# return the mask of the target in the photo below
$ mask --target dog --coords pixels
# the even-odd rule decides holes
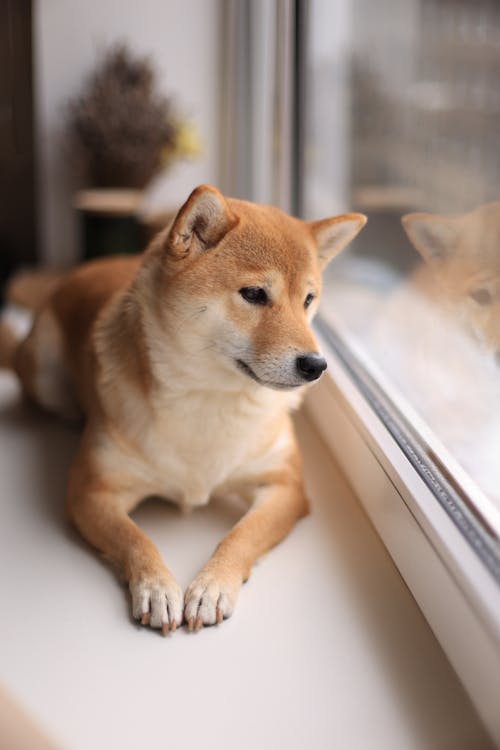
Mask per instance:
[[[396,402],[410,423],[418,425],[425,442],[429,440],[434,454],[442,457],[449,470],[463,487],[471,487],[470,478],[491,503],[500,509],[498,450],[500,442],[500,357],[500,202],[482,205],[467,213],[448,216],[429,212],[410,213],[402,216],[402,224],[411,242],[423,261],[404,278],[385,276],[385,286],[367,285],[366,278],[375,276],[373,265],[363,272],[361,280],[348,285],[342,295],[334,288],[337,310],[344,310],[345,327],[359,342],[361,351],[366,353],[371,372]],[[468,476],[466,486],[463,469]]]
[[[79,266],[60,279],[38,311],[28,337],[4,353],[2,361],[12,363],[26,395],[43,408],[70,420],[85,415],[81,445],[70,470],[66,507],[68,515],[83,537],[118,566],[130,589],[133,618],[166,634],[185,622],[190,631],[221,622],[232,614],[240,587],[249,576],[254,561],[288,534],[297,520],[308,512],[300,459],[289,413],[299,403],[304,387],[318,379],[326,367],[310,327],[320,295],[322,269],[363,227],[367,218],[356,212],[314,222],[301,221],[271,207],[225,198],[215,187],[196,187],[169,227],[160,232],[141,256],[101,259]],[[160,496],[186,509],[203,506],[213,497],[238,493],[249,509],[223,540],[184,594],[151,541],[132,521],[128,514],[147,496]]]
[[[409,337],[413,345],[413,372],[411,378],[415,385],[420,371],[417,393],[412,400],[449,451],[496,507],[500,507],[498,456],[498,446],[500,442],[500,377],[500,202],[490,202],[465,213],[449,216],[430,213],[412,213],[402,217],[403,226],[412,244],[425,261],[411,276],[409,286],[412,302],[411,317],[420,323],[420,333]]]
[[[448,309],[452,314],[486,351],[490,351],[500,364],[500,202],[492,202],[460,215],[450,216],[428,213],[411,213],[402,217],[403,226],[410,240],[425,262],[418,273],[414,275],[413,283],[422,295]]]

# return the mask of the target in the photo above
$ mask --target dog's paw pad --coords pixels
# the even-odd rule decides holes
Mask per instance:
[[[134,618],[140,621],[142,625],[149,625],[153,628],[161,629],[164,635],[174,631],[182,624],[183,610],[183,592],[174,580],[143,578],[131,581],[129,586],[132,598],[132,610]]]
[[[240,584],[228,581],[211,574],[201,573],[190,585],[185,596],[184,618],[190,631],[195,631],[206,625],[219,624],[232,615]]]

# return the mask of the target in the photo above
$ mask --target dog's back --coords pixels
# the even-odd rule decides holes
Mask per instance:
[[[141,261],[141,257],[121,257],[92,261],[60,276],[56,280],[51,278],[48,287],[45,275],[40,275],[38,285],[36,276],[30,277],[28,290],[22,279],[24,302],[38,308],[31,332],[25,340],[19,343],[8,329],[4,328],[6,338],[4,352],[8,353],[5,364],[10,365],[16,370],[26,394],[39,405],[64,417],[72,419],[80,415],[82,403],[88,398],[86,391],[91,363],[89,337],[94,323],[103,308],[112,297],[129,286]],[[30,290],[34,291],[33,298],[29,297]]]

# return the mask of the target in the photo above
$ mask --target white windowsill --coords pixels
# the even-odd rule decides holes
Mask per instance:
[[[488,572],[407,460],[385,428],[332,353],[329,357],[329,369],[319,385],[309,393],[307,401],[308,413],[341,466],[456,671],[493,737],[500,743],[500,715],[498,711],[498,696],[500,692],[500,591]]]
[[[16,404],[16,390],[8,376],[0,376],[0,468],[3,489],[0,510],[2,600],[9,615],[1,618],[0,682],[62,747],[77,750],[167,745],[188,748],[324,748],[404,750],[438,747],[483,750],[491,746],[463,690],[389,556],[320,439],[303,416],[297,420],[314,514],[299,523],[291,535],[259,564],[241,594],[234,617],[218,629],[210,628],[194,636],[181,631],[166,640],[129,622],[127,596],[107,567],[66,527],[62,510],[66,471],[78,437],[57,422],[30,412]],[[156,543],[182,585],[186,585],[236,516],[233,509],[211,505],[186,518],[167,505],[151,502],[137,512],[136,519]]]

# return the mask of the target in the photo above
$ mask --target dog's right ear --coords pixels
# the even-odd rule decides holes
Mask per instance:
[[[224,236],[238,223],[237,217],[232,213],[226,200],[220,191],[210,185],[201,185],[193,190],[188,199],[178,213],[166,238],[164,247],[168,253],[178,260],[189,256],[193,257],[209,249],[219,243]]]
[[[355,236],[359,233],[366,223],[367,219],[363,214],[354,213],[350,213],[318,221],[306,222],[313,235],[317,245],[320,267],[324,268],[328,262],[353,240]]]
[[[460,237],[461,228],[458,217],[449,217],[438,214],[426,213],[411,213],[403,216],[401,220],[404,228],[410,240],[425,261],[430,262],[443,259],[452,253]]]

